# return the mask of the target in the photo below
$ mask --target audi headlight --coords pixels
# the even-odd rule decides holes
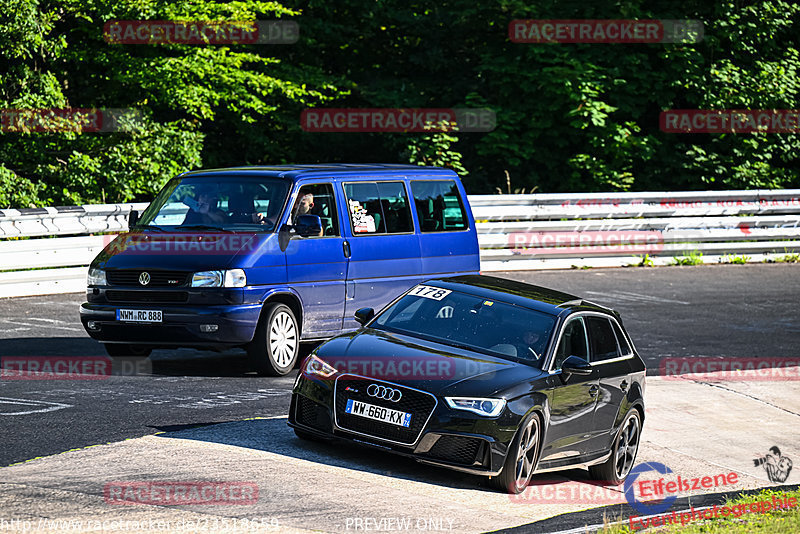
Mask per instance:
[[[490,417],[494,417],[500,414],[506,406],[506,399],[480,398],[445,397],[445,399],[450,408],[468,411],[484,416]]]
[[[107,285],[106,273],[103,269],[91,268],[88,270],[87,283],[88,286],[103,286]]]
[[[313,354],[306,361],[303,371],[306,374],[310,376],[318,376],[324,378],[329,378],[337,372],[338,370]]]
[[[240,269],[232,269],[223,271],[219,270],[198,272],[193,274],[191,286],[194,287],[244,287],[246,284],[246,276],[244,270]]]

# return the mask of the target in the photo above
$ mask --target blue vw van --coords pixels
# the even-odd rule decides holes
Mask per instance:
[[[153,348],[186,347],[217,350],[244,346],[259,373],[276,376],[288,373],[296,362],[301,341],[319,341],[358,328],[353,312],[362,307],[379,309],[416,283],[440,275],[476,274],[479,270],[479,251],[474,221],[463,186],[455,173],[446,169],[405,165],[377,165],[334,164],[228,168],[184,173],[168,182],[142,214],[131,212],[129,232],[117,236],[93,261],[88,272],[87,302],[81,305],[81,321],[89,336],[103,343],[110,356],[147,356]]]

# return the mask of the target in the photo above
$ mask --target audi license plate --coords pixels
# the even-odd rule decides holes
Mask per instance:
[[[378,406],[350,399],[348,399],[345,411],[346,413],[379,421],[409,428],[412,414],[388,408]]]
[[[141,323],[162,323],[162,310],[142,310],[120,309],[116,309],[116,319],[119,321]]]

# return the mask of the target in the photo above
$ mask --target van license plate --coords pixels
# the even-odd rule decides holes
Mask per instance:
[[[409,428],[412,414],[400,411],[382,407],[350,399],[348,399],[345,411],[346,413],[379,421]]]
[[[120,309],[116,309],[116,319],[123,322],[146,323],[162,323],[162,311],[158,310],[142,310]]]

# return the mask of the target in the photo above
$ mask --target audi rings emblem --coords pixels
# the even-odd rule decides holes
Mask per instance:
[[[143,286],[147,285],[151,282],[151,277],[149,273],[147,272],[142,272],[139,277],[139,283]]]
[[[399,390],[376,384],[372,384],[367,388],[367,393],[369,396],[393,402],[398,402],[402,397],[402,392]]]

